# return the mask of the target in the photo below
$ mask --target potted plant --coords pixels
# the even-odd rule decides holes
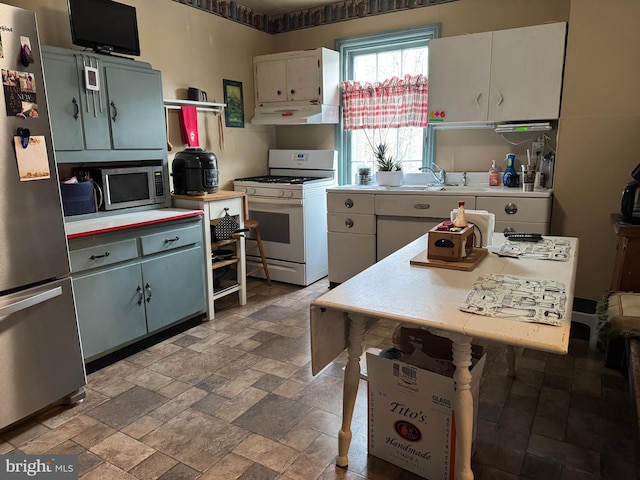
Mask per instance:
[[[389,148],[387,144],[383,142],[378,144],[374,149],[375,160],[379,169],[376,173],[376,178],[378,185],[385,186],[399,186],[403,183],[402,161],[394,159],[392,155],[389,154]]]

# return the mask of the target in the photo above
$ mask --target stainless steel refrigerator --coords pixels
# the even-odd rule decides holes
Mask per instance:
[[[0,3],[0,67],[2,71],[2,100],[0,108],[0,430],[52,404],[63,402],[76,402],[84,397],[85,373],[71,283],[69,257],[49,120],[35,13]]]

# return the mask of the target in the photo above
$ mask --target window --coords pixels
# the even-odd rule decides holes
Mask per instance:
[[[348,80],[358,81],[362,83],[383,81],[395,76],[402,78],[405,74],[428,76],[428,41],[439,36],[440,24],[434,24],[410,29],[336,40],[336,50],[340,51],[341,65],[341,81]],[[420,168],[429,164],[427,160],[433,147],[432,134],[430,129],[414,127],[344,131],[342,117],[336,133],[336,144],[339,155],[338,175],[340,184],[353,183],[359,167],[366,166],[374,170],[372,147],[381,140],[388,144],[394,157],[403,160],[403,172],[418,172]]]

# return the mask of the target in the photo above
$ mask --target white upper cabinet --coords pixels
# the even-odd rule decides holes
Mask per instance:
[[[430,42],[429,63],[429,122],[452,122],[485,121],[493,122],[543,120],[557,119],[559,115],[565,47],[566,23],[562,22],[506,30],[435,39]]]
[[[325,48],[318,48],[311,50],[306,50],[259,56],[253,58],[254,70],[255,100],[256,106],[274,106],[280,103],[291,103],[339,105],[339,53]]]

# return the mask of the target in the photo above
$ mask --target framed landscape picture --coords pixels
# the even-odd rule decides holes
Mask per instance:
[[[224,79],[223,80],[224,101],[226,105],[225,112],[225,121],[227,127],[240,128],[244,128],[244,106],[243,99],[242,82]]]

